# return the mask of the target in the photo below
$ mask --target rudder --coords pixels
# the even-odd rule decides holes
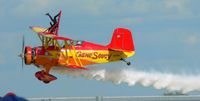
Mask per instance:
[[[130,30],[123,28],[116,28],[114,31],[111,42],[110,43],[108,46],[110,49],[122,51],[135,51],[134,46],[134,44],[131,32]]]

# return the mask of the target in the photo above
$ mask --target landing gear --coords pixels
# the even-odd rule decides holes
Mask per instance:
[[[132,64],[131,63],[130,61],[127,61],[123,58],[120,59],[120,60],[126,63],[128,66]]]
[[[42,81],[46,84],[50,83],[50,81]]]
[[[130,64],[131,66],[131,62],[127,62],[128,67]]]
[[[50,83],[52,81],[58,79],[56,77],[50,74],[45,72],[46,71],[41,70],[43,71],[39,71],[35,73],[35,77],[39,80],[44,82],[46,84]]]

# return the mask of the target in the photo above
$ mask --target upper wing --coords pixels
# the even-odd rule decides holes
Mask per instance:
[[[31,29],[39,35],[43,36],[44,37],[52,38],[56,40],[72,40],[69,38],[63,37],[53,34],[49,32],[48,31],[46,28],[44,28],[36,26],[31,26],[30,29]]]
[[[49,30],[47,28],[43,28],[38,26],[30,26],[30,30],[31,28],[34,32],[38,33],[47,32]]]

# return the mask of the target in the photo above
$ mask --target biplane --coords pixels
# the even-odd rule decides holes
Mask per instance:
[[[60,19],[61,17],[61,10],[56,16],[52,17],[47,12],[46,16],[47,14],[51,20],[49,28],[45,28],[36,26],[31,26],[30,29],[31,29],[35,32],[36,32],[41,42],[40,46],[33,47],[29,46],[25,46],[24,38],[23,36],[22,45],[22,53],[18,56],[22,58],[22,68],[23,66],[23,60],[27,66],[32,64],[42,69],[42,70],[35,73],[35,77],[39,80],[45,82],[43,83],[48,83],[52,81],[57,79],[56,77],[51,74],[50,75],[50,71],[54,66],[54,68],[59,67],[73,69],[77,69],[88,70],[87,65],[106,63],[119,61],[123,61],[128,65],[132,64],[131,63],[125,60],[125,59],[134,55],[135,53],[134,45],[132,37],[131,31],[125,28],[116,28],[114,31],[111,41],[108,45],[102,45],[86,41],[80,40],[75,40],[65,37],[60,36],[58,35]]]

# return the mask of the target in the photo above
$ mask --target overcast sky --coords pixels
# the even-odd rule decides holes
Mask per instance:
[[[75,39],[80,39],[102,44],[109,44],[114,29],[118,27],[124,27],[130,29],[132,32],[135,44],[136,51],[136,55],[128,59],[134,64],[128,68],[132,68],[143,71],[151,71],[168,72],[176,74],[184,73],[193,74],[198,74],[200,71],[200,27],[200,12],[199,8],[200,0],[119,0],[62,0],[0,0],[0,82],[0,97],[10,91],[14,92],[19,95],[27,97],[56,96],[94,96],[98,95],[107,96],[117,96],[121,95],[125,96],[138,95],[162,95],[165,90],[156,90],[150,87],[146,88],[139,85],[130,87],[125,84],[115,85],[109,82],[103,82],[81,78],[75,78],[64,75],[55,74],[58,78],[58,80],[48,85],[46,85],[38,81],[33,75],[39,70],[33,66],[25,66],[28,68],[21,69],[21,60],[16,56],[21,53],[22,35],[23,33],[26,38],[26,45],[36,46],[40,44],[39,40],[36,34],[31,31],[28,27],[32,25],[47,27],[49,26],[49,19],[44,13],[56,14],[60,10],[62,10],[61,26],[59,31],[61,36],[69,37]],[[122,62],[117,63],[106,64],[98,66],[103,68],[108,67],[119,67],[124,68],[126,65]]]

